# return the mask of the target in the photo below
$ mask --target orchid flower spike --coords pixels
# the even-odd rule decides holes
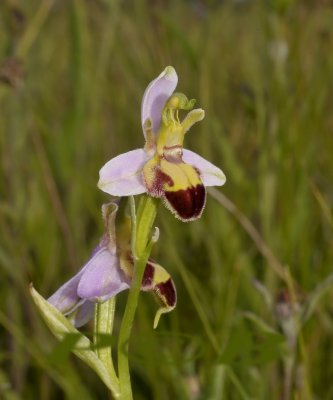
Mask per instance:
[[[48,300],[54,306],[71,319],[76,327],[82,326],[92,318],[94,313],[94,303],[105,301],[130,287],[133,275],[134,263],[130,245],[130,224],[123,222],[116,237],[116,217],[119,206],[119,198],[101,207],[105,226],[105,233],[96,249],[94,250],[90,259],[80,270],[77,274],[58,289]],[[176,305],[176,288],[168,272],[161,266],[149,259],[146,265],[142,283],[141,291],[152,291],[161,306],[155,315],[154,329],[157,325],[161,315],[174,309]]]
[[[98,187],[105,192],[115,196],[126,196],[147,193],[152,196],[162,198],[166,206],[182,221],[191,221],[200,217],[205,206],[206,196],[205,186],[222,186],[226,180],[224,173],[217,167],[197,154],[183,148],[184,135],[197,122],[204,118],[204,111],[200,109],[192,109],[196,100],[188,100],[183,93],[174,93],[178,79],[175,69],[169,66],[154,80],[149,84],[143,96],[141,113],[142,127],[146,143],[143,149],[137,149],[120,155],[112,159],[104,165],[100,171],[100,176]],[[183,120],[179,121],[179,110],[188,110],[189,112]]]

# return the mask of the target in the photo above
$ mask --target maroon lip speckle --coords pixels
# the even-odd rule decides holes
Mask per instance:
[[[170,307],[174,307],[177,301],[176,290],[172,280],[169,278],[168,280],[162,283],[160,283],[156,285],[156,289],[166,300],[166,304]]]
[[[142,288],[149,288],[151,287],[153,283],[154,271],[154,266],[148,261],[146,265],[143,277],[142,284]]]
[[[154,197],[159,197],[163,196],[164,192],[163,188],[165,184],[166,184],[171,187],[175,184],[172,178],[168,175],[161,171],[160,166],[156,166],[154,171],[155,175],[155,178],[153,183],[149,189],[149,193]]]
[[[164,196],[171,209],[175,213],[177,217],[184,221],[188,221],[196,219],[200,217],[204,208],[206,199],[206,191],[204,185],[201,184],[194,187],[191,187],[185,190],[180,190],[175,192],[169,191],[165,191]]]

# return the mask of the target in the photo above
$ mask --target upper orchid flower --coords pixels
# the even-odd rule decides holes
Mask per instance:
[[[63,314],[72,316],[74,325],[78,327],[83,325],[91,319],[93,315],[95,302],[103,302],[123,291],[130,287],[133,274],[134,263],[130,247],[130,226],[126,223],[121,224],[117,237],[115,221],[118,208],[118,202],[114,201],[108,204],[103,205],[102,212],[105,225],[105,234],[89,260],[78,273],[58,289],[48,300],[54,306],[60,310]],[[141,287],[142,291],[153,291],[161,306],[155,315],[154,327],[156,327],[161,314],[172,310],[176,304],[176,289],[170,276],[164,268],[149,259],[146,265]]]
[[[217,167],[197,154],[182,148],[185,134],[193,124],[204,119],[204,112],[201,108],[192,110],[195,100],[188,100],[184,94],[178,93],[173,93],[177,85],[178,78],[175,69],[169,66],[154,80],[148,86],[143,97],[141,113],[142,126],[146,143],[143,149],[138,149],[119,155],[105,164],[100,171],[100,179],[98,185],[100,189],[112,195],[119,196],[126,196],[140,194],[145,192],[154,197],[161,197],[169,209],[181,220],[188,221],[196,219],[201,216],[206,200],[206,193],[205,186],[214,186],[223,185],[226,179],[224,173]],[[186,110],[190,111],[182,121],[179,120],[179,110]]]

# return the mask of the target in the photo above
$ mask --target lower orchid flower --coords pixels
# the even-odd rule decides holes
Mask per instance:
[[[126,234],[116,235],[116,217],[119,206],[116,200],[102,206],[102,211],[105,227],[105,233],[96,249],[94,250],[90,259],[80,270],[77,274],[58,289],[48,300],[54,306],[71,319],[76,327],[82,326],[92,318],[94,313],[94,303],[99,302],[104,302],[120,292],[130,288],[133,273],[134,263],[130,248],[130,230],[125,228]],[[154,327],[157,326],[161,314],[173,310],[176,304],[176,288],[168,272],[161,266],[149,259],[146,265],[141,286],[141,291],[152,291],[161,305],[155,316]]]
[[[98,185],[100,189],[114,196],[126,196],[147,193],[152,196],[162,198],[167,207],[182,221],[190,221],[200,217],[205,206],[206,196],[205,186],[216,186],[223,185],[226,180],[224,173],[217,167],[194,152],[183,149],[183,143],[186,132],[197,122],[204,118],[204,112],[201,108],[192,110],[195,100],[188,100],[183,93],[173,93],[177,85],[178,78],[175,69],[169,66],[154,80],[148,86],[143,97],[141,113],[142,126],[146,143],[144,149],[138,149],[119,155],[105,164],[100,171],[100,179]],[[179,121],[179,110],[190,111],[183,120]]]

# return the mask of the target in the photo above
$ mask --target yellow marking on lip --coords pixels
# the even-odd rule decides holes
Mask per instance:
[[[170,192],[175,192],[181,190],[187,190],[188,188],[195,187],[202,184],[199,173],[197,171],[192,165],[181,162],[179,163],[173,163],[166,160],[162,159],[160,163],[160,168],[162,172],[170,177],[173,182],[173,186],[166,183],[162,186],[164,190]]]
[[[162,267],[158,264],[154,263],[151,262],[154,268],[154,275],[153,280],[154,284],[164,283],[170,279],[170,274]]]

